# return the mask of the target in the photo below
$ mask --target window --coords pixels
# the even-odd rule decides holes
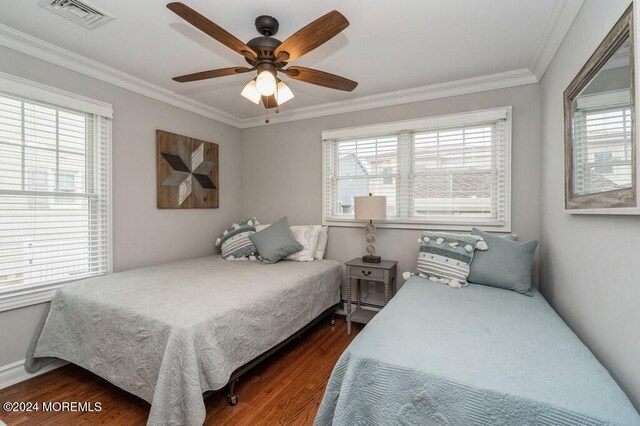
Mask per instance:
[[[581,195],[604,192],[632,187],[631,111],[629,105],[605,107],[592,107],[580,108],[575,112],[574,137],[574,194]]]
[[[0,309],[14,307],[9,302],[13,296],[52,290],[69,281],[107,273],[111,270],[109,212],[109,159],[110,119],[101,115],[0,92]]]
[[[370,194],[387,196],[387,220],[382,226],[409,227],[427,224],[435,228],[448,229],[468,229],[473,226],[483,226],[498,230],[510,230],[510,107],[355,128],[323,131],[323,167],[324,171],[323,216],[325,224],[350,226],[354,222],[353,197]]]

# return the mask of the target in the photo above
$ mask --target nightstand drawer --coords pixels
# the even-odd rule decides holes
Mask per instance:
[[[385,270],[381,269],[372,268],[364,267],[359,267],[351,266],[349,270],[349,276],[354,278],[371,279],[379,279],[381,280],[385,278]]]

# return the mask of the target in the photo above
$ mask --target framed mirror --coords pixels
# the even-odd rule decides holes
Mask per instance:
[[[625,12],[564,92],[565,164],[565,209],[571,213],[640,214],[638,207],[637,157],[634,76],[633,3]]]

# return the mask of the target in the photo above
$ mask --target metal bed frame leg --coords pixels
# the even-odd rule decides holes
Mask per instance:
[[[238,400],[234,393],[234,389],[238,379],[234,379],[229,385],[229,391],[227,395],[227,399],[229,406],[233,406],[237,405],[238,401]]]
[[[238,399],[234,393],[235,387],[240,377],[248,371],[280,349],[288,344],[295,339],[301,337],[306,331],[320,323],[322,321],[326,320],[327,316],[331,313],[331,325],[335,324],[335,310],[340,306],[340,302],[336,304],[324,311],[318,316],[296,333],[277,345],[235,370],[230,377],[235,377],[234,379],[229,381],[226,387],[227,392],[227,401],[230,406],[234,406],[238,404]],[[209,391],[204,393],[204,398],[214,391]]]
[[[336,321],[335,320],[335,312],[332,312],[331,315],[330,320],[330,324],[331,326],[335,325]]]

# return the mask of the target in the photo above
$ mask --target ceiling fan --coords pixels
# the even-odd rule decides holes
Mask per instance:
[[[258,105],[261,99],[266,109],[277,107],[295,96],[288,87],[278,76],[278,72],[293,79],[329,88],[350,92],[356,88],[357,82],[326,72],[299,66],[288,66],[289,63],[323,44],[338,34],[350,24],[342,14],[335,10],[326,14],[305,26],[283,42],[273,37],[277,33],[279,26],[277,19],[270,16],[259,16],[255,21],[256,28],[262,36],[254,38],[245,44],[240,40],[207,18],[181,2],[173,2],[166,5],[169,9],[197,28],[244,57],[251,67],[232,67],[199,72],[172,78],[178,82],[189,82],[257,71],[257,76],[248,83],[242,91],[241,95]]]

